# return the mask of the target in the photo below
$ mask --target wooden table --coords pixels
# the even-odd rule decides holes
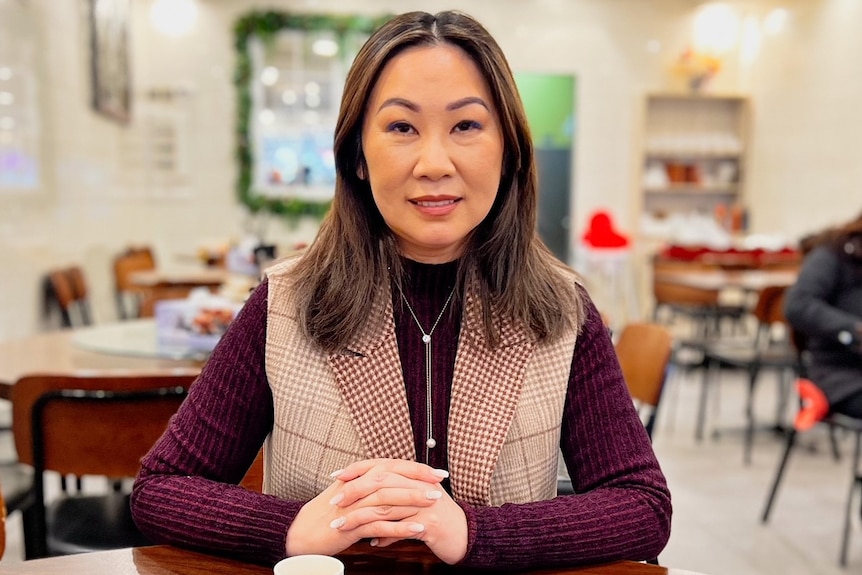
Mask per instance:
[[[0,342],[0,398],[8,399],[11,386],[23,376],[36,373],[67,374],[83,371],[108,371],[116,373],[128,371],[143,372],[162,372],[167,370],[199,373],[204,358],[191,355],[184,356],[167,349],[159,351],[155,337],[155,324],[153,320],[130,320],[125,322],[92,326],[73,330],[60,330],[9,341]],[[100,340],[104,347],[98,348]]]
[[[168,546],[155,546],[49,558],[0,566],[0,575],[44,575],[48,574],[65,575],[272,575],[271,567],[256,565],[183,550]],[[420,545],[404,542],[398,550],[374,550],[367,546],[357,546],[356,550],[338,556],[345,564],[345,575],[398,574],[416,574],[475,573],[475,570],[453,568],[440,563]],[[573,568],[539,569],[522,572],[539,575],[698,575],[692,572],[633,562],[622,561],[599,566]]]
[[[199,268],[184,270],[161,270],[157,269],[136,271],[129,274],[129,282],[140,288],[192,288],[199,287],[216,288],[227,282],[232,274],[223,268]]]
[[[768,286],[789,286],[795,283],[798,273],[794,271],[751,270],[735,271],[713,270],[704,270],[702,271],[688,271],[658,272],[655,278],[663,282],[673,283],[683,286],[706,290],[737,289],[745,291],[756,292]]]

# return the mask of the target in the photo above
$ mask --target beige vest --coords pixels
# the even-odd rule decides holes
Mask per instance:
[[[264,491],[287,499],[310,500],[332,483],[330,473],[358,460],[373,458],[416,459],[411,423],[395,333],[389,283],[382,284],[369,311],[368,321],[342,353],[326,353],[307,339],[297,322],[288,280],[291,261],[269,268],[266,370],[274,401],[274,426],[265,446]],[[552,343],[538,343],[530,331],[498,318],[501,336],[500,345],[492,351],[486,346],[476,291],[467,289],[452,385],[448,430],[448,458],[453,498],[483,506],[544,500],[555,496],[561,422],[576,334],[574,330]]]

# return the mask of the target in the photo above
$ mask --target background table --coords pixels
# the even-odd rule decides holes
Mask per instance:
[[[114,324],[97,325],[73,330],[61,330],[8,341],[0,343],[0,398],[8,398],[9,391],[16,381],[24,376],[37,373],[68,374],[80,371],[114,371],[156,372],[168,370],[190,370],[199,373],[204,358],[197,352],[180,353],[174,349],[159,349],[155,337],[155,324],[153,320],[131,320]]]
[[[230,272],[222,268],[199,268],[201,269],[177,270],[142,270],[129,273],[129,279],[132,284],[142,288],[168,287],[179,288],[193,288],[198,287],[217,288],[232,278]]]
[[[169,546],[156,546],[51,558],[0,566],[0,575],[44,575],[48,574],[67,575],[272,575],[272,568],[177,549]],[[354,550],[339,556],[346,564],[345,575],[400,574],[474,573],[475,570],[453,568],[440,563],[419,544],[404,541],[397,550],[375,550],[366,545],[360,545]],[[616,562],[608,565],[577,568],[530,570],[522,573],[547,575],[698,575],[690,572],[633,562]]]
[[[656,273],[656,278],[662,282],[673,283],[683,286],[707,290],[736,289],[755,292],[769,286],[782,286],[787,287],[794,284],[798,275],[797,271],[779,270],[746,270],[740,271],[702,270],[700,271],[678,271],[670,272],[664,271]]]

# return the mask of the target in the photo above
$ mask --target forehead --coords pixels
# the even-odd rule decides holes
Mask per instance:
[[[489,106],[492,104],[490,87],[476,62],[460,47],[447,43],[408,47],[390,59],[382,69],[371,91],[368,101],[370,105],[376,100],[394,97],[440,98],[455,99],[471,95],[478,95],[486,99]]]

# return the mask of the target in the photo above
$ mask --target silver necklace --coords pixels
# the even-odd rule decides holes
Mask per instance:
[[[425,462],[429,463],[429,451],[435,447],[437,443],[433,436],[433,430],[432,415],[433,411],[432,398],[432,369],[431,365],[432,355],[431,351],[432,347],[432,336],[434,331],[439,323],[455,292],[454,286],[445,303],[429,331],[426,333],[411,306],[400,287],[398,286],[401,297],[419,329],[422,334],[422,340],[425,346],[425,365],[426,387],[426,439]]]

